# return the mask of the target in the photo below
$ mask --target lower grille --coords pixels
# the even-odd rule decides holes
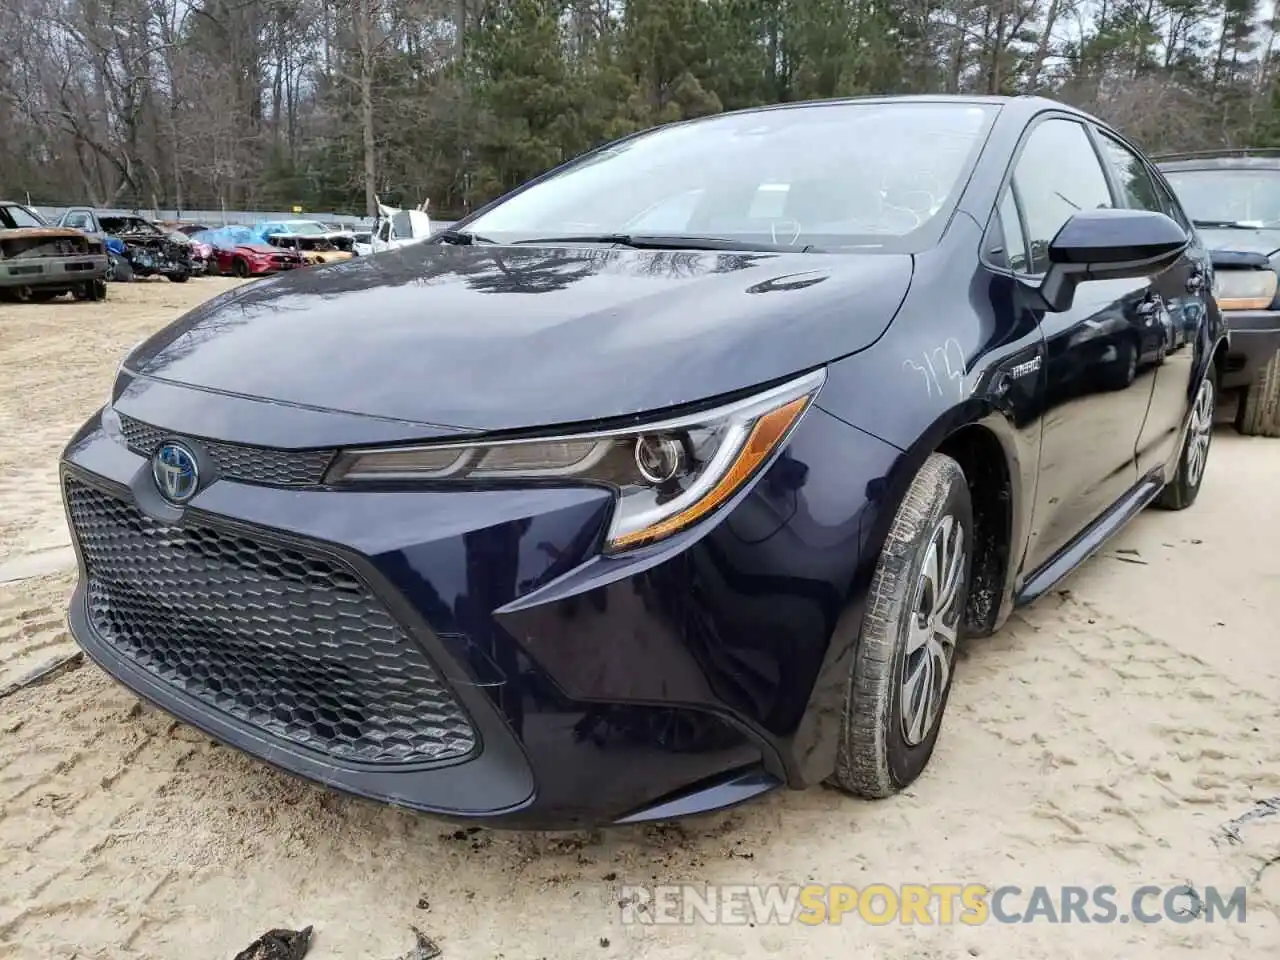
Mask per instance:
[[[377,764],[438,762],[467,755],[475,745],[474,728],[429,661],[351,568],[334,558],[265,544],[205,526],[168,526],[151,520],[129,504],[68,477],[65,492],[74,531],[86,564],[88,617],[97,634],[120,655],[189,696],[279,738],[337,759]]]

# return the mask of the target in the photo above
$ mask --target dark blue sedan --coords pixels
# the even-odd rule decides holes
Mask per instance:
[[[1189,507],[1204,480],[1216,383],[1226,342],[1209,259],[1163,177],[1127,140],[1095,119],[1048,100],[928,97],[806,103],[726,114],[662,127],[598,148],[492,203],[427,243],[248,285],[211,300],[153,336],[124,359],[108,404],[77,433],[64,452],[61,481],[81,567],[69,621],[86,653],[127,687],[213,736],[287,770],[342,790],[431,813],[509,826],[562,827],[676,817],[827,780],[860,797],[888,797],[922,775],[938,739],[961,641],[997,631],[1013,609],[1045,593],[1146,506]]]

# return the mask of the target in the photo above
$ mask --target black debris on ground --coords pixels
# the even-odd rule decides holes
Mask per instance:
[[[1256,801],[1254,807],[1237,817],[1222,826],[1220,834],[1214,837],[1213,841],[1216,847],[1224,840],[1231,844],[1238,844],[1243,842],[1240,833],[1240,828],[1250,822],[1274,816],[1280,815],[1280,795]]]
[[[432,960],[442,954],[442,949],[430,938],[425,935],[416,927],[410,927],[415,936],[415,946],[408,952],[395,959],[397,960]]]
[[[309,948],[313,927],[308,926],[299,931],[283,929],[274,929],[265,933],[237,955],[233,960],[302,960]]]

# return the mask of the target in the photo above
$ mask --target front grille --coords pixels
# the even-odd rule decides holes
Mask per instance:
[[[475,745],[475,731],[464,713],[424,654],[350,567],[335,558],[274,546],[202,525],[167,526],[142,515],[134,506],[68,477],[65,491],[73,528],[86,565],[88,617],[96,633],[117,653],[184,694],[277,737],[337,759],[376,764],[432,763],[467,755]]]
[[[304,451],[287,451],[244,445],[199,440],[194,442],[205,451],[217,466],[219,474],[224,478],[241,482],[277,486],[312,486],[321,484],[336,451],[332,450]],[[150,457],[164,440],[175,436],[171,433],[122,415],[120,415],[121,431],[130,449],[141,456]]]

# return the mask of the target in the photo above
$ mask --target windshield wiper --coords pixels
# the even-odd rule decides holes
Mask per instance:
[[[513,245],[588,243],[610,244],[638,249],[730,251],[743,252],[811,252],[815,249],[810,245],[799,247],[793,245],[749,242],[724,238],[668,235],[637,235],[618,234],[573,235],[534,238],[513,241]]]
[[[1252,230],[1266,228],[1266,223],[1262,221],[1222,220],[1204,220],[1196,219],[1192,221],[1195,226],[1210,229],[1218,228],[1223,229],[1243,229]]]
[[[497,241],[475,234],[452,229],[448,229],[434,236],[435,242],[458,245],[493,244]]]

